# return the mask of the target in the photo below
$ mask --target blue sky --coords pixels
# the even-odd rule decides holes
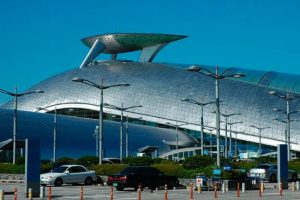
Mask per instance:
[[[192,0],[171,0],[167,1],[159,0],[144,1],[140,0],[111,0],[107,1],[97,0],[74,1],[68,0],[38,0],[34,1],[30,0],[3,0],[0,7],[0,88],[12,91],[16,85],[21,92],[42,80],[56,74],[79,66],[88,50],[80,41],[80,39],[91,35],[115,32],[168,33],[188,35],[189,37],[183,40],[175,42],[168,46],[156,57],[155,61],[160,62],[203,64],[235,67],[300,74],[300,1],[294,0],[212,0],[208,1]],[[0,105],[11,98],[0,94]]]

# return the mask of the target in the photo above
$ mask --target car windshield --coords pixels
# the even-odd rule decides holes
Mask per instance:
[[[264,169],[268,169],[272,166],[268,165],[259,165],[254,168]]]
[[[52,171],[52,172],[61,173],[65,171],[68,167],[64,166],[59,166],[61,167],[58,167],[53,170]]]

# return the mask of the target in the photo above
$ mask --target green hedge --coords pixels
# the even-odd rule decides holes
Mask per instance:
[[[289,164],[288,165],[289,169],[294,170],[299,174],[300,174],[300,159],[296,159],[296,160],[289,161]]]
[[[124,168],[128,166],[127,164],[103,164],[101,165],[95,165],[91,166],[91,170],[94,170],[98,176],[99,175],[106,176],[118,173],[124,169]]]
[[[25,165],[18,165],[8,164],[4,164],[0,163],[0,173],[16,174],[24,174],[25,172]]]

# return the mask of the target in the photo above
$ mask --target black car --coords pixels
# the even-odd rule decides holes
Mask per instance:
[[[116,187],[117,190],[122,190],[126,187],[129,187],[137,189],[140,186],[142,190],[144,187],[148,187],[152,190],[160,186],[165,186],[163,185],[167,184],[168,188],[172,188],[175,186],[179,185],[179,182],[176,176],[169,176],[164,174],[157,169],[152,167],[144,166],[135,166],[133,167],[128,167],[123,170],[118,174],[113,174],[115,175],[108,176],[107,185]]]

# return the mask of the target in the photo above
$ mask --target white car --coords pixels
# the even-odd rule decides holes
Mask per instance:
[[[271,183],[277,182],[277,165],[275,164],[261,164],[249,170],[248,177],[251,178],[257,178],[261,180],[266,181],[273,182]],[[296,171],[292,170],[288,170],[288,180],[291,181],[295,182],[298,179]]]
[[[86,185],[90,185],[97,180],[97,175],[96,177],[95,171],[90,171],[86,168],[84,166],[78,165],[61,165],[50,172],[48,173],[41,174],[40,179],[40,184],[43,185],[51,185],[60,186],[63,184],[73,184],[82,183]]]

